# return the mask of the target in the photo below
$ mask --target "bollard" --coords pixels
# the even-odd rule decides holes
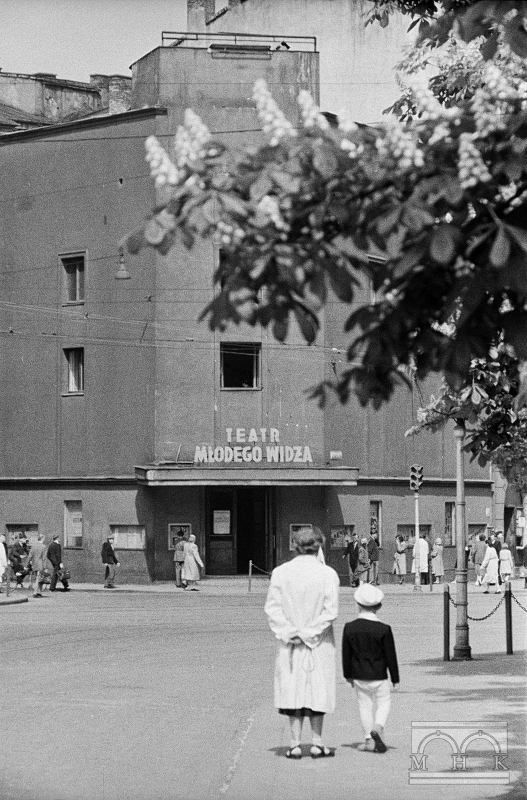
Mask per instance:
[[[443,653],[443,661],[449,661],[450,659],[450,606],[449,608],[450,600],[449,584],[445,582],[443,597],[444,597],[443,606],[443,622],[444,626]]]
[[[433,575],[432,566],[430,562],[429,569],[429,589],[431,593],[433,590],[433,582],[434,578]]]
[[[506,654],[513,654],[513,645],[512,622],[512,600],[511,585],[508,581],[505,591],[505,611],[506,633]]]
[[[252,576],[252,567],[253,563],[252,560],[249,560],[249,569],[248,586],[248,590],[249,594],[251,592]]]

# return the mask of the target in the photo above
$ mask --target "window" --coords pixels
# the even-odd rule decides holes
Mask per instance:
[[[445,503],[445,514],[444,537],[444,542],[446,546],[450,545],[454,546],[456,543],[456,511],[455,502],[449,501]]]
[[[303,531],[307,531],[311,532],[313,529],[313,525],[308,523],[302,523],[300,524],[291,524],[289,534],[289,550],[292,551],[294,550],[293,540],[293,536],[296,532]]]
[[[477,524],[469,524],[467,532],[467,543],[471,544],[478,539],[479,535],[487,532],[487,527],[486,523],[481,523]]]
[[[187,523],[172,523],[168,525],[168,550],[175,550],[175,544],[178,539],[177,535],[181,530],[184,534],[184,536],[187,541],[189,537],[192,532],[191,524]]]
[[[85,254],[61,257],[64,273],[64,291],[65,303],[83,304],[85,297],[85,283],[84,279],[85,275]]]
[[[114,549],[141,550],[145,550],[145,530],[144,526],[136,525],[110,525],[110,530],[111,534],[114,538]]]
[[[221,369],[221,389],[248,389],[252,390],[260,388],[260,344],[221,343],[220,347]]]
[[[83,524],[82,501],[78,500],[64,502],[64,546],[67,548],[82,548],[83,544]]]
[[[84,393],[84,348],[64,349],[64,353],[66,360],[66,393]]]
[[[370,501],[370,534],[378,533],[378,542],[381,547],[382,545],[382,501]]]
[[[38,532],[38,524],[6,524],[6,542],[10,547],[21,535],[27,537],[31,543],[37,540]]]

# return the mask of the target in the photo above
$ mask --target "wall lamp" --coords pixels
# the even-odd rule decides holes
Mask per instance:
[[[125,263],[124,252],[123,248],[119,248],[119,267],[117,271],[114,276],[115,280],[127,280],[131,278],[130,274],[126,268]]]

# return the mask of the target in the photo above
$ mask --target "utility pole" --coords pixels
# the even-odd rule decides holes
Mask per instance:
[[[468,594],[467,590],[468,576],[465,551],[466,541],[464,469],[464,453],[463,448],[465,429],[463,420],[456,420],[454,431],[456,446],[456,517],[455,521],[456,537],[456,551],[457,559],[455,575],[456,581],[456,608],[457,612],[456,625],[456,639],[453,651],[453,660],[471,660],[471,649],[469,643],[468,610]]]
[[[419,513],[419,490],[423,480],[423,466],[415,464],[410,467],[410,487],[414,492],[415,535],[414,555],[415,573],[414,591],[418,592],[422,591],[421,586],[420,563],[420,558]]]

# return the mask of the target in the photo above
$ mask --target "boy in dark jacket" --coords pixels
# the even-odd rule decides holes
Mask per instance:
[[[346,623],[343,633],[342,646],[342,657],[344,678],[355,688],[359,707],[359,713],[365,736],[365,742],[358,749],[383,753],[387,750],[382,737],[390,709],[391,701],[389,674],[394,688],[399,684],[399,674],[394,641],[391,627],[379,621],[375,613],[380,609],[384,595],[380,589],[370,584],[363,584],[354,592],[354,598],[359,607],[358,617],[354,621]]]

